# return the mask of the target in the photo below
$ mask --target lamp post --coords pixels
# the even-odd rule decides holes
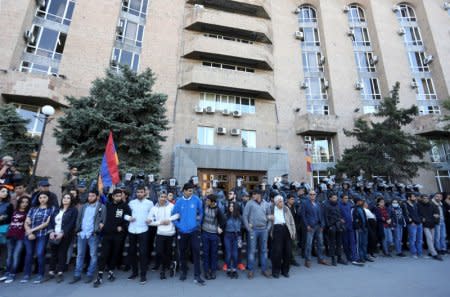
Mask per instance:
[[[40,155],[41,149],[43,145],[43,141],[48,120],[48,118],[54,114],[55,113],[55,109],[51,106],[50,105],[46,105],[41,108],[41,112],[44,116],[43,128],[42,131],[38,147],[36,158],[34,163],[33,170],[28,189],[29,192],[31,192],[34,182],[37,168]]]

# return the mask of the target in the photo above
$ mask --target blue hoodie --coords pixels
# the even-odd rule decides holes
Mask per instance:
[[[202,202],[197,196],[193,195],[188,199],[183,196],[178,199],[177,200],[172,211],[172,215],[179,214],[180,218],[174,222],[177,229],[182,233],[191,233],[199,229],[203,216],[203,209]]]
[[[346,204],[339,202],[339,207],[341,211],[341,213],[345,222],[346,231],[347,230],[352,230],[353,225],[352,224],[352,205],[349,200]]]

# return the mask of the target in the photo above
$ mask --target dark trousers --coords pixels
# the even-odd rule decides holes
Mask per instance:
[[[118,261],[123,244],[124,239],[124,235],[119,233],[115,233],[117,234],[112,234],[104,235],[101,242],[101,252],[99,260],[98,268],[99,272],[103,272],[105,269],[105,267],[112,271],[116,269]]]
[[[139,265],[141,278],[146,276],[148,261],[147,254],[148,256],[148,232],[137,234],[129,233],[129,253],[132,270],[133,275],[138,273],[138,257],[137,252],[139,249]]]
[[[68,236],[64,235],[61,239],[60,243],[58,244],[54,244],[50,243],[51,256],[49,266],[50,271],[56,272],[63,272],[67,259],[67,253],[70,243],[71,245],[72,239],[72,235],[68,233]]]
[[[194,276],[199,277],[201,273],[200,268],[200,231],[196,231],[189,233],[179,233],[179,246],[181,265],[181,269],[182,273],[187,274],[187,258],[188,254],[187,252],[189,247],[191,248],[191,252],[193,257],[194,267]]]
[[[280,273],[287,274],[289,271],[291,259],[291,239],[289,231],[286,225],[275,224],[273,227],[272,253],[271,255],[272,265],[272,274],[279,275]]]
[[[338,229],[334,226],[330,226],[327,231],[328,239],[328,248],[330,257],[341,257],[342,253],[342,232],[337,230]]]
[[[219,237],[217,233],[210,233],[204,231],[202,234],[203,259],[204,273],[210,272],[214,272],[217,270],[218,254],[218,249]]]
[[[368,222],[368,254],[372,255],[377,252],[377,245],[378,241],[377,234],[377,224],[376,220],[373,219],[369,219]]]
[[[149,226],[148,233],[148,261],[150,262],[154,248],[156,235],[157,231],[157,227],[155,226]],[[155,265],[159,265],[158,257],[156,257],[155,260]]]
[[[160,263],[162,264],[161,271],[164,271],[170,268],[173,251],[173,242],[174,236],[173,236],[156,235],[156,247],[157,259],[158,257]]]

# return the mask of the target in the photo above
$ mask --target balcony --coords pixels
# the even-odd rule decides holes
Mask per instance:
[[[415,134],[427,137],[446,136],[450,136],[450,131],[444,127],[450,124],[442,120],[443,116],[434,114],[428,114],[430,115],[417,116],[411,124]]]
[[[327,135],[331,136],[337,134],[337,122],[338,124],[337,116],[333,115],[302,114],[304,115],[298,115],[295,120],[295,129],[297,135]]]
[[[262,72],[251,73],[206,67],[198,64],[194,65],[188,65],[182,75],[182,79],[181,88],[185,89],[201,91],[209,91],[220,92],[218,91],[239,93],[256,98],[274,100],[274,85],[272,73]]]
[[[271,46],[266,44],[260,43],[249,44],[240,42],[215,38],[205,36],[201,34],[192,34],[185,39],[184,56],[185,58],[217,61],[218,60],[234,64],[245,65],[254,68],[268,70],[273,70],[273,56],[271,52]]]
[[[52,105],[65,105],[64,97],[61,93],[61,89],[65,84],[62,78],[51,76],[44,74],[27,73],[10,70],[6,70],[6,72],[0,72],[0,85],[1,95],[7,99],[8,101],[19,102],[26,104],[39,105],[51,104]]]
[[[270,19],[270,15],[271,8],[270,1],[266,0],[234,0],[230,1],[216,0],[187,0],[187,3],[192,4],[200,4],[209,7],[227,11],[237,13],[263,18]]]
[[[271,43],[272,37],[272,33],[270,20],[259,18],[255,18],[250,16],[212,9],[204,8],[196,8],[188,8],[185,20],[186,29],[196,31],[221,33],[254,41],[267,43]]]

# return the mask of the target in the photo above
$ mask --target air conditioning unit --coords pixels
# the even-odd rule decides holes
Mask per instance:
[[[307,89],[308,88],[308,84],[306,82],[302,82],[300,85],[301,89]]]
[[[240,129],[239,129],[233,128],[235,129],[231,129],[230,134],[233,136],[239,136],[241,133]]]
[[[326,61],[326,57],[325,56],[321,54],[320,56],[319,63],[320,66],[324,65]]]
[[[406,32],[404,28],[400,28],[397,32],[398,35],[402,36],[406,34]]]
[[[217,134],[220,135],[225,135],[227,133],[226,128],[222,127],[218,127],[217,130]]]
[[[343,11],[344,13],[348,13],[350,9],[350,7],[348,6],[344,6]]]
[[[227,116],[231,115],[230,114],[230,111],[226,109],[225,108],[222,112],[222,115]]]
[[[114,55],[111,59],[111,63],[110,61],[111,66],[116,67],[118,66],[118,60],[117,56]]]
[[[357,81],[354,86],[356,90],[362,90],[363,88],[363,84],[359,81]]]
[[[241,111],[237,111],[237,110],[233,112],[233,117],[234,117],[238,118],[242,116],[242,115]]]
[[[301,31],[296,31],[295,34],[295,38],[302,41],[304,40],[304,33]]]
[[[323,83],[323,87],[324,89],[328,89],[329,87],[329,81],[328,80],[324,80]]]
[[[46,3],[46,0],[36,0],[36,3],[38,7],[45,7]]]
[[[129,1],[130,0],[124,0],[122,1],[123,5],[124,6],[128,7]]]
[[[294,12],[295,14],[299,14],[301,11],[302,10],[298,7],[297,7]]]
[[[203,10],[205,8],[204,5],[199,4],[195,4],[194,7],[194,9],[199,10]]]
[[[195,106],[194,111],[197,113],[203,113],[204,110],[203,107],[199,106]]]
[[[429,56],[426,56],[423,62],[424,62],[424,65],[428,65],[432,63],[433,59],[433,56],[431,55],[427,55]]]
[[[309,144],[312,140],[311,136],[304,136],[304,142],[309,142]]]
[[[205,112],[209,114],[211,114],[215,112],[214,108],[210,106],[209,106],[205,108]]]
[[[123,33],[124,28],[123,25],[118,25],[116,28],[116,32],[118,35],[122,35]]]
[[[395,14],[396,13],[400,11],[400,6],[396,5],[395,4],[392,8],[392,10]]]
[[[450,2],[444,2],[443,7],[444,10],[450,10]]]
[[[353,37],[355,34],[354,29],[353,28],[349,28],[349,30],[347,32],[347,36]]]
[[[410,84],[411,88],[413,89],[417,89],[418,87],[418,85],[415,79],[413,79]]]
[[[373,66],[377,64],[379,59],[378,60],[378,56],[374,55],[369,59],[369,62],[372,67]]]
[[[26,30],[24,33],[24,38],[25,40],[28,44],[36,42],[35,41],[35,37],[32,31],[30,30]]]

